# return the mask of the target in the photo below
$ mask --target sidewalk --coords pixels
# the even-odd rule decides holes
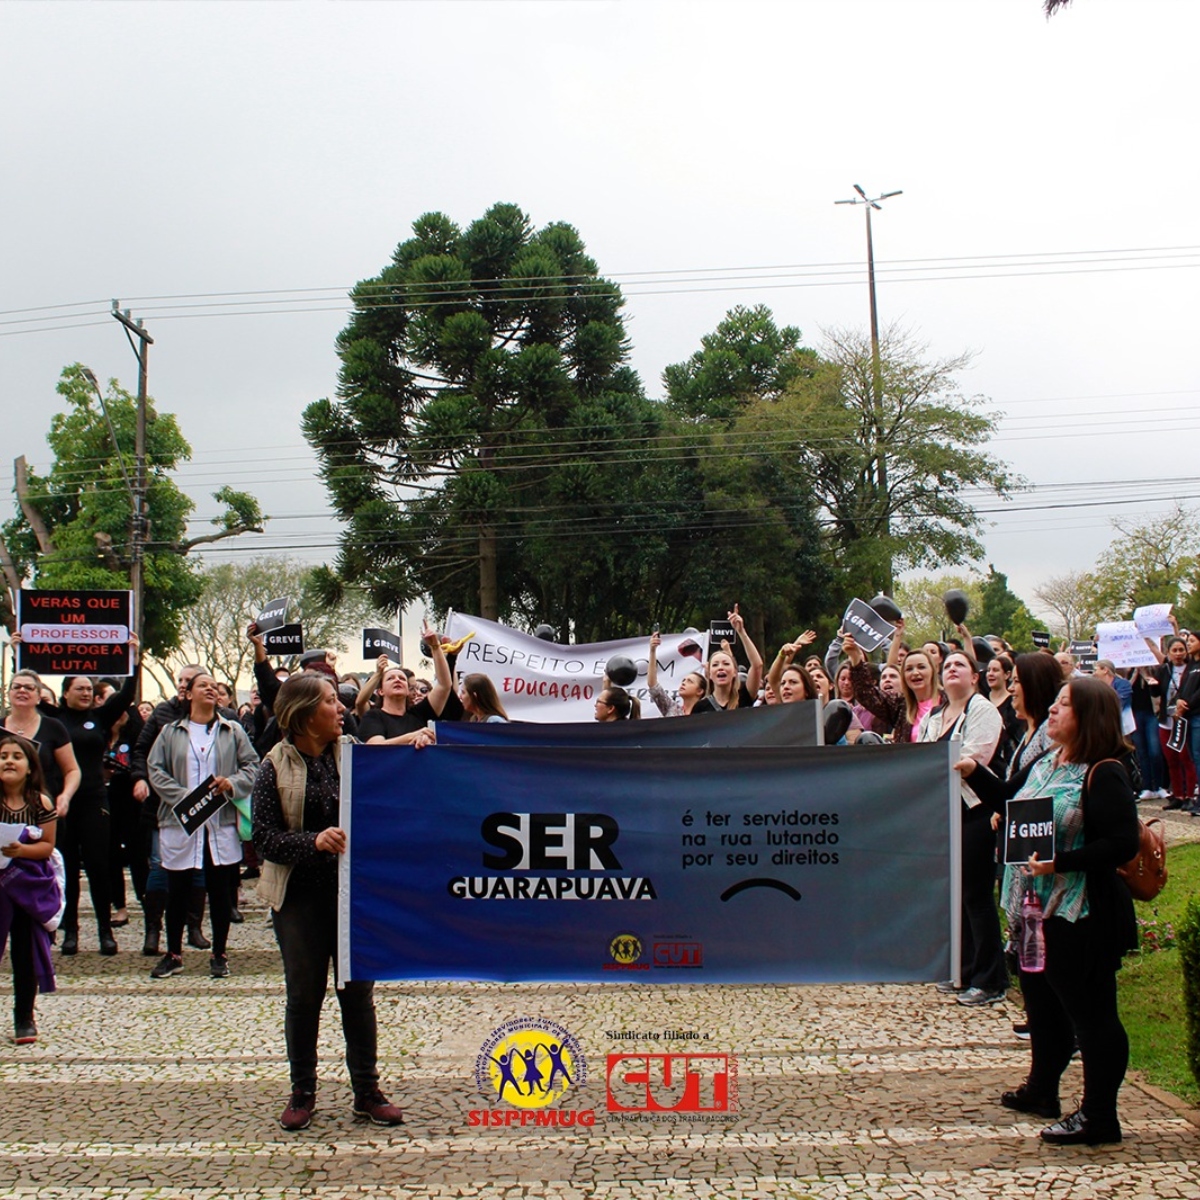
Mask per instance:
[[[1125,1142],[1117,1147],[1053,1149],[1037,1140],[1041,1121],[1004,1110],[994,1099],[1025,1076],[1028,1049],[1010,1031],[1017,1009],[966,1010],[926,986],[841,987],[437,984],[379,985],[383,1088],[407,1112],[407,1126],[386,1130],[353,1119],[334,1000],[325,1009],[319,1106],[310,1130],[288,1136],[275,1123],[288,1095],[280,964],[262,908],[247,907],[245,924],[233,930],[229,980],[210,980],[205,952],[188,951],[184,975],[152,983],[137,916],[120,935],[121,955],[103,960],[87,925],[75,960],[57,958],[60,993],[39,999],[40,1042],[32,1047],[0,1046],[4,1115],[0,1127],[0,1197],[332,1197],[381,1194],[403,1197],[550,1197],[683,1200],[694,1197],[1151,1197],[1174,1200],[1200,1196],[1200,1129],[1162,1095],[1128,1080],[1121,1097]],[[546,1018],[573,1033],[587,1059],[588,1079],[568,1104],[595,1112],[594,1126],[544,1129],[470,1126],[468,1111],[499,1104],[476,1091],[474,1069],[481,1045],[495,1028],[513,1017]],[[704,1122],[627,1120],[605,1111],[606,1055],[667,1050],[737,1055],[738,1110]],[[605,1034],[695,1032],[702,1039],[655,1043]],[[1063,1083],[1067,1105],[1079,1096],[1078,1062]]]

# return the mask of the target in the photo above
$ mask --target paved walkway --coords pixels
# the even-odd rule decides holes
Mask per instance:
[[[1121,1096],[1126,1141],[1118,1147],[1053,1149],[1037,1140],[1040,1121],[1006,1111],[994,1098],[1025,1076],[1027,1047],[1012,1035],[1015,1006],[969,1012],[925,986],[814,987],[423,984],[378,987],[384,1086],[409,1116],[405,1127],[384,1130],[353,1119],[332,998],[325,1013],[319,1107],[310,1130],[287,1136],[275,1122],[287,1096],[280,966],[263,910],[252,905],[232,938],[231,979],[209,980],[206,953],[189,951],[184,975],[150,982],[138,918],[121,934],[122,954],[102,960],[86,927],[82,955],[61,963],[59,994],[39,1001],[40,1044],[0,1048],[0,1195],[79,1198],[344,1196],[637,1198],[1027,1197],[1142,1197],[1169,1200],[1200,1197],[1200,1131],[1181,1107],[1131,1078]],[[482,1043],[503,1021],[526,1017],[554,1020],[575,1035],[588,1062],[589,1080],[566,1105],[595,1111],[594,1126],[538,1129],[472,1127],[467,1113],[489,1104],[475,1088],[474,1067]],[[739,1110],[703,1122],[629,1120],[604,1110],[607,1054],[668,1049],[736,1054]],[[689,1031],[707,1040],[664,1043],[607,1034]],[[1081,1082],[1077,1063],[1064,1082],[1064,1100],[1077,1098]],[[1171,833],[1190,838],[1200,822],[1175,817]]]

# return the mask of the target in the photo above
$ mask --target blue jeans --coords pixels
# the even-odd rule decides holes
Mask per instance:
[[[309,891],[291,881],[282,908],[273,913],[273,923],[284,966],[286,989],[285,1033],[293,1090],[314,1093],[317,1081],[317,1050],[320,1014],[327,989],[329,967],[337,952],[337,904],[335,891]],[[371,1092],[378,1088],[376,1015],[373,1000],[373,982],[348,982],[337,992],[346,1046],[346,1061],[355,1095]]]
[[[1158,730],[1158,719],[1154,713],[1135,710],[1134,715],[1136,724],[1133,738],[1144,790],[1157,791],[1165,786],[1165,765]]]

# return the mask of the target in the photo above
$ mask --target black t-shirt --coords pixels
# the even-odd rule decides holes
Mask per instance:
[[[388,714],[381,709],[371,709],[360,720],[357,735],[361,741],[367,742],[373,737],[380,736],[390,739],[424,728],[428,721],[436,719],[437,715],[427,698],[414,705],[409,705],[403,715]]]
[[[711,695],[695,703],[690,715],[695,716],[728,711],[733,711],[733,709],[723,709]],[[754,699],[744,683],[739,683],[737,708],[752,708],[754,704]]]
[[[63,789],[63,776],[56,757],[56,751],[65,746],[70,746],[71,740],[66,729],[60,721],[40,714],[39,727],[31,740],[36,743],[38,755],[44,778],[44,792],[55,800]]]

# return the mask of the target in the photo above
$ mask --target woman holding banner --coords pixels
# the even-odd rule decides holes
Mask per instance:
[[[347,850],[347,834],[340,826],[340,778],[342,745],[354,739],[341,737],[343,706],[332,683],[318,675],[304,674],[285,681],[276,698],[275,713],[283,738],[264,758],[252,795],[254,841],[263,866],[257,894],[272,907],[275,933],[283,959],[287,997],[285,1031],[293,1093],[279,1120],[283,1129],[296,1132],[309,1126],[315,1106],[319,1020],[327,989],[329,964],[337,955],[337,889],[339,856]],[[345,981],[337,990],[356,1114],[382,1125],[401,1125],[404,1116],[378,1089],[377,1028],[371,981]]]
[[[213,978],[228,977],[227,944],[242,855],[237,809],[225,801],[199,828],[189,834],[176,812],[176,805],[211,781],[213,789],[230,800],[249,798],[259,761],[241,725],[226,718],[218,711],[218,686],[210,674],[198,670],[187,685],[188,714],[164,726],[150,752],[147,763],[149,782],[158,799],[159,850],[169,886],[166,913],[167,951],[150,973],[153,980],[169,977],[183,970],[182,941],[197,873],[201,872],[209,900],[212,925],[210,973]]]
[[[1048,715],[1047,731],[1059,748],[1035,762],[1016,798],[1052,797],[1055,857],[1041,862],[1035,853],[1026,864],[1005,867],[1004,900],[1011,924],[1019,920],[1025,891],[1033,889],[1043,913],[1044,969],[1019,971],[1030,1032],[1031,1070],[1024,1084],[1000,1096],[1004,1107],[1048,1118],[1060,1116],[1059,1083],[1077,1044],[1083,1063],[1083,1097],[1079,1109],[1041,1131],[1042,1140],[1058,1145],[1116,1143],[1122,1138],[1116,1099],[1128,1062],[1128,1040],[1117,1010],[1116,974],[1123,954],[1137,947],[1137,929],[1132,900],[1116,869],[1136,854],[1139,841],[1136,801],[1124,763],[1131,751],[1123,735],[1119,701],[1111,687],[1091,677],[1074,677],[1062,688]],[[1003,804],[1004,786],[989,773],[960,762],[959,769],[992,804]]]

